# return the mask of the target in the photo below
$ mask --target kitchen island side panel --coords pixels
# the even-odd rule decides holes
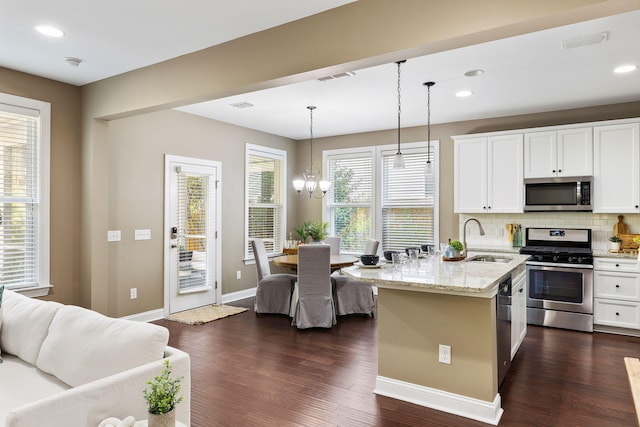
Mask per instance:
[[[498,392],[495,298],[477,298],[462,296],[378,288],[378,375],[385,377],[453,393],[489,402],[494,401]],[[439,344],[451,346],[451,365],[438,362]]]

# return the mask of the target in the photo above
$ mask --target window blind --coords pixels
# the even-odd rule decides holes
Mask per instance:
[[[405,169],[394,169],[393,165],[395,153],[383,153],[382,167],[382,243],[385,250],[400,250],[410,246],[419,246],[423,244],[433,244],[435,188],[434,180],[424,172],[427,159],[427,153],[423,151],[403,154],[405,165]]]
[[[373,190],[373,158],[370,152],[348,154],[327,157],[329,178],[332,184],[327,196],[327,202],[330,234],[341,237],[341,252],[362,252],[367,240],[371,238],[372,232]]]
[[[268,255],[278,254],[282,252],[284,240],[284,157],[276,153],[259,151],[249,148],[247,159],[246,185],[247,197],[247,237],[245,251],[253,258],[250,245],[250,241],[255,238],[262,238]]]
[[[179,292],[191,290],[195,288],[209,285],[207,259],[207,244],[210,233],[211,221],[209,217],[210,187],[212,183],[209,175],[203,175],[196,173],[181,171],[178,174],[178,213],[177,217],[178,231],[179,256],[177,261],[179,265],[179,281],[178,288]]]
[[[38,236],[39,226],[38,216],[39,210],[39,136],[40,120],[38,111],[0,103],[0,282],[9,288],[38,286],[39,277]]]

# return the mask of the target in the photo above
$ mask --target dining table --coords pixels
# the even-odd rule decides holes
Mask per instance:
[[[330,255],[331,272],[335,271],[345,267],[351,266],[357,262],[358,262],[359,258],[353,255],[339,254]],[[291,254],[289,255],[284,255],[273,258],[272,263],[277,266],[289,268],[297,271],[298,261],[298,254]]]

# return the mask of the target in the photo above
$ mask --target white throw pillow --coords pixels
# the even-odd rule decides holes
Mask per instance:
[[[62,305],[56,302],[39,300],[27,297],[17,292],[5,289],[2,302],[3,318],[3,324],[0,333],[3,353],[12,354],[29,363],[35,365],[40,349],[54,315]]]
[[[49,332],[42,345],[36,366],[43,371],[53,375],[70,386],[74,387],[130,369],[163,358],[168,341],[169,333],[167,329],[159,325],[123,319],[111,318],[90,310],[68,305],[62,307],[56,314],[49,328]]]

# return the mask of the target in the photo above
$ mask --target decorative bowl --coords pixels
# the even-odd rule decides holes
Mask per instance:
[[[379,256],[377,255],[362,255],[360,258],[362,264],[367,265],[375,265],[377,264],[379,260]]]

